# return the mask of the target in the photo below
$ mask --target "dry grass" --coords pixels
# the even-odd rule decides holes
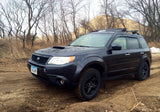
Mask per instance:
[[[149,47],[156,47],[160,48],[160,42],[150,42],[148,43]]]
[[[1,58],[14,59],[28,59],[35,50],[44,48],[51,47],[57,45],[62,45],[62,46],[66,44],[64,44],[58,43],[53,45],[52,43],[47,43],[46,41],[42,40],[35,41],[35,44],[33,48],[31,45],[27,45],[26,43],[26,48],[23,48],[22,43],[23,42],[19,40],[17,41],[14,40],[0,39],[0,56]],[[158,42],[150,42],[149,45],[151,47],[160,47],[160,43]]]
[[[27,48],[25,49],[23,49],[21,43],[19,41],[9,40],[0,40],[0,55],[1,53],[0,57],[5,58],[13,59],[26,58],[28,57],[29,52],[31,52],[31,50]]]
[[[50,41],[50,43],[45,42],[47,41],[37,39],[34,44],[34,46],[28,45],[26,43],[26,47],[24,48],[23,49],[22,41],[18,40],[16,42],[16,40],[0,39],[0,58],[15,59],[26,59],[30,58],[31,54],[36,50],[49,47],[60,45],[64,46],[65,44],[58,43],[53,45]]]
[[[38,41],[40,42],[36,42],[34,47],[31,47],[31,45],[26,45],[26,48],[23,48],[22,43],[21,41],[9,40],[5,39],[7,40],[2,39],[4,40],[1,39],[0,42],[0,56],[1,58],[16,59],[28,59],[30,56],[35,50],[43,48],[52,46],[53,45],[49,45],[44,42]]]

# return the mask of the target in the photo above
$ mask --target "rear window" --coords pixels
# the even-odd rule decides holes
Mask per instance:
[[[128,49],[136,49],[140,48],[139,43],[137,38],[131,37],[130,39],[129,37],[127,41],[128,45]]]
[[[148,44],[146,42],[144,38],[140,38],[139,41],[140,39],[140,43],[142,47],[143,48],[148,48]]]

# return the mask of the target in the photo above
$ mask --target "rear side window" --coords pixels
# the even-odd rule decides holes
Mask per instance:
[[[126,50],[127,48],[126,38],[124,37],[120,37],[116,39],[115,39],[112,44],[112,46],[115,45],[120,45],[124,51],[125,48]]]
[[[145,38],[139,38],[141,46],[143,47],[141,48],[148,48],[148,45],[144,39]]]
[[[127,39],[128,49],[136,49],[140,48],[139,43],[137,38],[132,37]]]

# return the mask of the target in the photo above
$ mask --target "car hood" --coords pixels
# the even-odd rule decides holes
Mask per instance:
[[[95,53],[99,51],[99,50],[103,48],[86,47],[81,47],[67,46],[56,46],[54,47],[53,47],[42,49],[35,51],[36,54],[44,55],[57,56],[72,56],[85,54],[88,53],[86,54],[90,53],[88,54],[93,53]]]

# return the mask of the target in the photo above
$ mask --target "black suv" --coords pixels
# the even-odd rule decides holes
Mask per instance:
[[[78,96],[84,100],[89,100],[95,97],[97,93],[100,88],[101,84],[103,85],[107,79],[112,79],[127,75],[131,75],[134,74],[136,79],[140,80],[144,80],[150,76],[151,54],[150,50],[144,38],[139,34],[135,31],[128,31],[124,28],[125,29],[116,29],[100,30],[88,33],[80,37],[67,46],[57,46],[38,50],[33,53],[31,58],[28,62],[28,67],[32,74],[38,78],[44,81],[51,82],[57,85],[65,87],[74,87]]]

